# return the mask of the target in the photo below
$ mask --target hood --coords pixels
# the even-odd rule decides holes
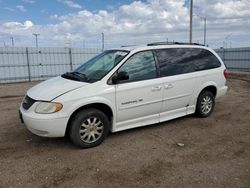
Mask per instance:
[[[59,96],[59,95],[63,95],[63,94],[76,89],[83,86],[87,85],[90,83],[76,81],[63,78],[60,76],[53,78],[40,83],[27,91],[27,95],[32,98],[36,100],[39,100],[50,101]]]

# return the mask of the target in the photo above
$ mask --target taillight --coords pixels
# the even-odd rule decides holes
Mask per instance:
[[[223,73],[224,73],[224,77],[227,79],[229,75],[229,73],[226,68]]]

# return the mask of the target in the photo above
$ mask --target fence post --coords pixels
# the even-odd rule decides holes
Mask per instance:
[[[225,58],[225,48],[223,48],[223,54],[222,59],[223,57],[223,61],[226,65]]]
[[[70,67],[71,71],[73,71],[73,67],[72,54],[71,48],[69,48],[69,56],[70,60],[69,58],[70,62]]]
[[[28,75],[29,83],[31,81],[31,77],[30,64],[29,58],[28,47],[26,47],[26,53],[27,63]]]

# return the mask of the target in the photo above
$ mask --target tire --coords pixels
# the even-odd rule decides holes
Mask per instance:
[[[197,116],[205,118],[206,117],[210,116],[210,115],[212,112],[214,108],[215,104],[215,97],[212,92],[208,91],[209,90],[205,90],[201,92],[197,100],[196,109],[196,114]]]
[[[97,146],[103,142],[109,131],[109,129],[110,123],[106,115],[101,111],[97,109],[91,108],[92,109],[88,109],[80,111],[75,115],[70,128],[69,132],[69,136],[72,142],[77,146],[81,148],[89,148]]]

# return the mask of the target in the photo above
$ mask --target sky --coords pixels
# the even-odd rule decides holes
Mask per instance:
[[[12,38],[15,46],[24,46],[30,47],[35,46],[35,38],[34,33],[38,33],[38,45],[41,47],[63,47],[67,46],[76,47],[101,47],[102,43],[102,33],[104,33],[104,40],[105,48],[117,47],[123,45],[140,45],[152,42],[165,41],[189,42],[189,0],[145,0],[141,1],[125,0],[56,0],[0,0],[0,46],[12,46]],[[241,47],[250,46],[250,0],[194,0],[193,35],[193,42],[203,43],[204,37],[204,18],[206,18],[207,35],[206,36],[206,44],[213,48],[226,47]]]

